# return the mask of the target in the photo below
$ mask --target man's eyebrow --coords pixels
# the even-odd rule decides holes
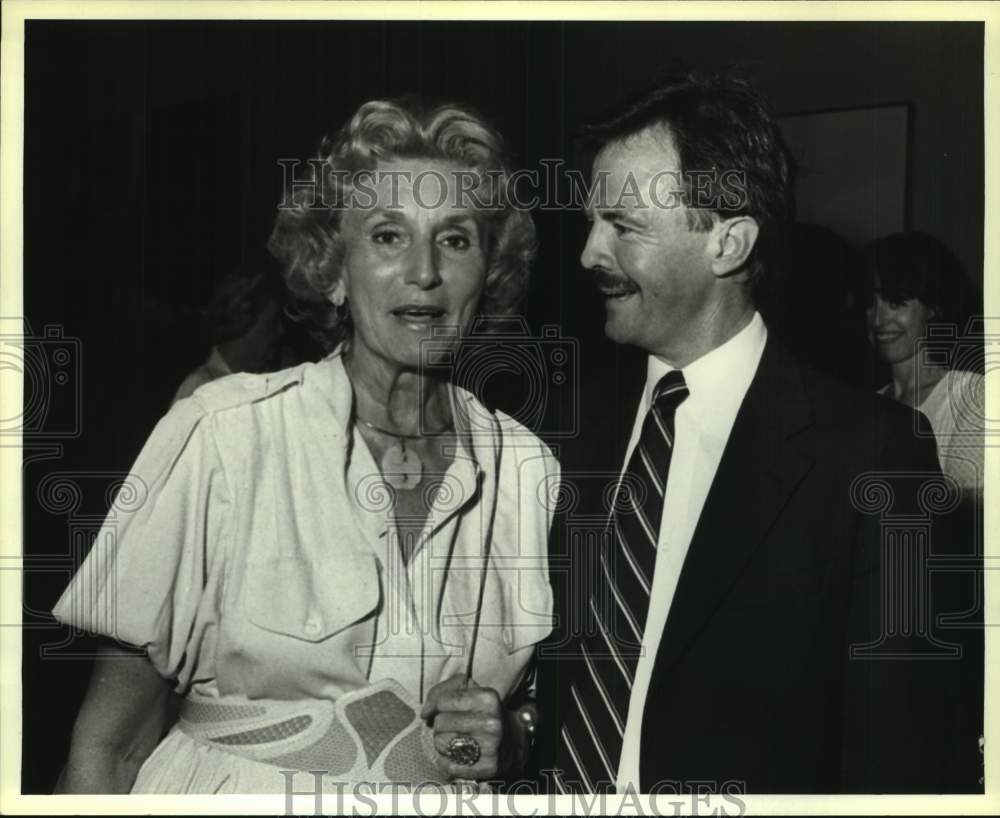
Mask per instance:
[[[629,210],[622,208],[596,209],[597,217],[604,221],[609,222],[624,220],[634,223],[645,223],[642,210]]]

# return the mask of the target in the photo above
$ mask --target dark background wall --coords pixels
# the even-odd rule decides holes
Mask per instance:
[[[647,23],[225,23],[29,22],[26,35],[25,182],[25,315],[36,335],[50,324],[78,342],[79,398],[64,398],[63,412],[76,412],[80,434],[57,441],[47,455],[28,440],[25,470],[25,610],[23,786],[27,793],[49,790],[62,763],[89,669],[87,639],[72,639],[47,615],[107,506],[110,475],[127,469],[183,375],[206,354],[196,318],[215,282],[265,241],[282,183],[277,158],[311,156],[320,134],[339,126],[364,100],[409,92],[473,103],[495,121],[524,167],[537,167],[540,158],[574,157],[570,136],[579,123],[607,109],[669,68],[735,66],[767,92],[779,113],[906,102],[912,107],[907,226],[928,231],[950,245],[975,282],[983,277],[983,29],[979,24]],[[579,342],[582,370],[596,372],[612,361],[601,333],[603,309],[577,264],[586,225],[578,213],[538,213],[541,250],[526,312],[532,327],[554,322]],[[53,486],[67,474],[80,491],[66,503],[53,496]]]

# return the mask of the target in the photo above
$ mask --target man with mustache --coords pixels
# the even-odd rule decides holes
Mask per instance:
[[[929,589],[919,559],[924,527],[903,544],[908,564],[883,531],[885,514],[926,522],[948,510],[917,499],[920,485],[941,480],[932,440],[916,415],[801,365],[768,330],[753,301],[789,210],[789,169],[777,127],[757,91],[733,78],[686,75],[669,81],[588,131],[597,146],[589,232],[581,259],[605,298],[607,337],[644,353],[644,369],[631,381],[625,366],[603,373],[597,397],[583,397],[584,411],[601,412],[600,429],[566,448],[564,481],[578,480],[576,513],[600,520],[600,547],[591,548],[568,516],[553,559],[588,565],[589,582],[564,594],[558,661],[542,663],[552,682],[553,785],[557,791],[680,792],[970,792],[981,788],[975,654],[981,631],[937,632],[938,614],[974,608],[970,581],[960,588],[969,598],[954,602],[940,583]],[[613,470],[612,491],[584,478],[600,469]],[[939,534],[928,546],[937,554],[946,546]]]

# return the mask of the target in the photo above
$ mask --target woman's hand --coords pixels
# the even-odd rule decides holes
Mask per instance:
[[[500,761],[504,735],[505,714],[498,693],[491,688],[481,687],[470,681],[466,687],[465,675],[459,673],[433,687],[428,695],[421,715],[433,729],[435,747],[439,755],[439,767],[453,779],[489,780],[497,778],[500,773]],[[469,736],[479,745],[480,757],[473,765],[457,764],[448,754],[450,743],[458,736]]]

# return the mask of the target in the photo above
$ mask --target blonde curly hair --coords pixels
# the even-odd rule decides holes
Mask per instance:
[[[375,170],[378,162],[404,158],[421,158],[450,161],[477,174],[477,201],[488,205],[477,210],[477,218],[487,227],[486,278],[479,314],[504,315],[515,312],[527,290],[530,266],[536,251],[535,225],[529,213],[513,204],[509,191],[510,171],[503,157],[503,139],[481,116],[464,106],[449,103],[425,112],[416,101],[367,101],[335,136],[322,139],[318,160],[309,163],[309,171],[290,184],[276,217],[268,248],[282,266],[292,302],[289,315],[304,322],[311,333],[328,351],[351,334],[350,319],[327,298],[339,280],[345,244],[339,230],[341,214],[352,198],[358,173]],[[322,191],[322,201],[317,201],[317,191]]]

